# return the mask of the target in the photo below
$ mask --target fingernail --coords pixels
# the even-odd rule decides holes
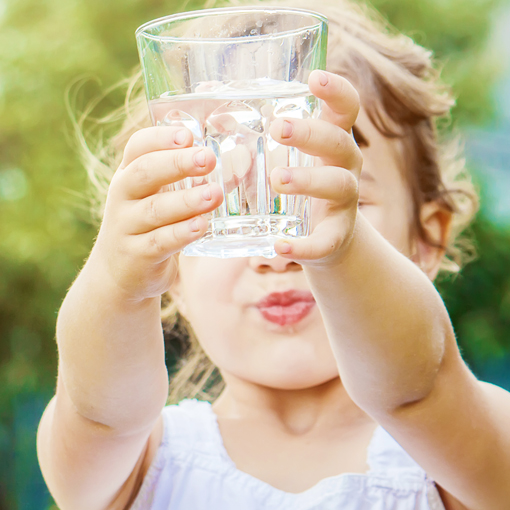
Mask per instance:
[[[281,169],[281,174],[280,180],[282,184],[287,184],[291,182],[292,178],[292,176],[289,170],[285,169]]]
[[[199,220],[196,218],[191,222],[190,226],[190,230],[193,232],[197,232],[200,230],[199,225]]]
[[[284,120],[283,124],[281,137],[284,138],[290,138],[292,135],[293,131],[293,127],[292,123],[286,120]]]
[[[292,249],[292,246],[287,242],[283,242],[280,246],[280,252],[286,254],[290,253]]]
[[[202,196],[204,200],[208,201],[211,200],[211,195],[210,186],[206,186],[203,190],[202,192]]]
[[[187,134],[186,130],[182,129],[175,133],[174,140],[177,145],[180,145],[184,143],[186,139],[187,135]]]
[[[328,78],[327,74],[321,71],[319,74],[319,81],[321,85],[322,86],[326,86],[328,82]]]
[[[205,166],[205,151],[202,149],[194,155],[194,161],[198,166],[203,167]]]

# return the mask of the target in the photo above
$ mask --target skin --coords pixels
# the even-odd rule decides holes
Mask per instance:
[[[278,390],[309,390],[312,402],[317,400],[315,388],[335,380],[340,392],[345,392],[338,376],[338,369],[319,309],[315,307],[310,315],[296,325],[282,327],[265,320],[253,305],[270,292],[292,289],[306,290],[310,288],[303,265],[281,255],[273,259],[258,257],[227,259],[181,256],[179,263],[179,278],[170,291],[181,312],[193,326],[202,346],[216,366],[221,368],[222,376],[227,382],[227,389],[213,407],[218,416],[229,407],[236,408],[244,400],[246,413],[259,408],[255,401],[277,398],[269,407],[275,409],[278,414],[288,414],[288,423],[280,424],[294,430],[291,416],[294,411],[298,416],[305,415],[313,422],[315,418],[302,407],[306,391],[298,391],[296,404],[292,404],[292,392]],[[387,140],[379,133],[362,111],[356,123],[370,145],[362,145],[363,157],[363,175],[359,189],[359,211],[389,241],[408,257],[412,255],[413,243],[409,236],[412,204],[400,167],[400,148],[398,142]],[[323,204],[317,199],[313,205],[313,217],[322,214]],[[235,388],[240,388],[240,395],[229,397],[237,393]],[[383,167],[377,163],[381,160],[387,162]]]
[[[270,128],[273,139],[318,157],[314,168],[273,169],[270,182],[275,191],[314,196],[315,227],[310,238],[276,243],[277,257],[271,260],[256,258],[229,261],[181,258],[179,271],[179,250],[203,234],[207,224],[199,215],[215,209],[222,200],[221,192],[214,184],[180,192],[157,193],[160,188],[187,175],[199,177],[214,169],[214,155],[205,150],[203,165],[193,163],[197,154],[188,131],[180,140],[173,128],[149,128],[134,135],[126,147],[124,159],[111,184],[103,223],[88,261],[64,300],[56,327],[60,361],[57,391],[41,421],[38,438],[39,459],[46,480],[61,509],[124,509],[132,500],[161,441],[161,412],[168,391],[160,319],[160,294],[169,289],[190,321],[206,351],[221,370],[228,386],[214,406],[227,451],[239,468],[288,492],[301,492],[325,477],[344,472],[365,472],[366,448],[376,422],[381,424],[438,483],[447,509],[503,510],[509,501],[510,443],[506,428],[510,418],[510,395],[503,390],[477,381],[460,358],[447,312],[431,281],[437,272],[443,253],[409,236],[410,197],[401,173],[399,145],[381,137],[361,112],[358,124],[370,145],[358,148],[350,133],[359,112],[359,95],[345,79],[328,73],[312,72],[309,83],[312,93],[326,102],[322,120],[290,121],[276,120]],[[310,315],[290,329],[265,322],[250,305],[273,290],[311,289],[318,305]],[[426,204],[420,213],[423,225],[433,239],[443,242],[449,233],[449,215],[436,204]],[[250,449],[255,437],[268,442],[268,453]]]

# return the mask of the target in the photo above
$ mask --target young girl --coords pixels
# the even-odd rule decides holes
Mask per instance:
[[[309,238],[276,243],[277,258],[212,259],[179,257],[179,251],[206,231],[204,214],[217,208],[224,197],[214,183],[183,191],[159,191],[186,176],[205,176],[213,170],[216,161],[211,150],[192,147],[192,133],[185,129],[150,126],[143,99],[113,143],[120,157],[106,197],[102,224],[90,257],[65,298],[57,323],[59,366],[57,390],[42,419],[38,439],[39,458],[45,479],[61,510],[327,509],[350,510],[502,510],[510,508],[510,394],[475,378],[461,358],[446,308],[431,282],[441,269],[454,270],[462,255],[454,242],[474,212],[474,197],[457,159],[447,158],[437,139],[435,119],[448,113],[453,102],[431,66],[430,55],[407,38],[390,31],[376,16],[344,0],[313,5],[330,19],[329,72],[312,72],[309,89],[324,102],[321,120],[276,119],[269,129],[274,140],[317,157],[314,168],[274,168],[270,183],[277,192],[313,196],[314,231]],[[166,406],[169,388],[160,313],[162,295],[169,298],[192,329],[190,354],[177,375],[170,380],[172,405]]]

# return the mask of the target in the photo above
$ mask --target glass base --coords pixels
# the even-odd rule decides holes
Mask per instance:
[[[273,258],[277,255],[274,249],[274,244],[277,239],[291,239],[308,235],[308,227],[306,220],[294,216],[272,215],[270,216],[254,216],[232,217],[210,220],[209,227],[206,233],[198,240],[185,247],[182,253],[187,256],[206,256],[220,258],[227,258],[261,256],[268,258]]]

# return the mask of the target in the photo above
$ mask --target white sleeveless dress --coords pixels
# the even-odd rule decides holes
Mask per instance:
[[[368,449],[368,459],[369,471],[365,474],[342,474],[324,479],[306,491],[297,494],[284,492],[238,469],[225,450],[215,415],[210,403],[194,400],[183,400],[180,404],[163,408],[164,432],[163,439],[131,510],[353,510],[445,510],[434,483],[421,468],[383,428],[377,427]]]

